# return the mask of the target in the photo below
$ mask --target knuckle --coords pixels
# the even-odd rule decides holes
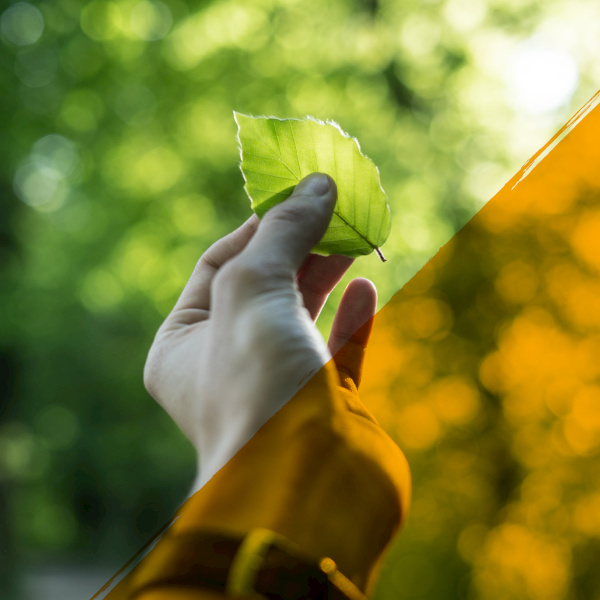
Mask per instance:
[[[332,327],[330,334],[330,336],[337,339],[340,343],[345,344],[349,341],[353,334],[348,328]]]
[[[230,288],[234,290],[245,289],[252,289],[263,285],[267,282],[286,276],[287,274],[283,266],[280,262],[268,259],[255,262],[236,259],[229,262],[220,269],[215,278],[214,286],[220,289],[225,288]]]
[[[270,222],[286,224],[296,224],[300,221],[306,221],[310,216],[310,211],[306,211],[306,206],[293,202],[281,204],[274,209],[267,212],[263,219]]]
[[[215,276],[214,283],[215,288],[219,288],[228,287],[236,283],[243,275],[243,269],[236,260],[231,260],[221,267]]]
[[[195,273],[202,269],[204,266],[208,266],[216,270],[220,267],[218,263],[214,257],[215,253],[215,249],[216,243],[214,243],[203,253],[197,262],[194,271]]]

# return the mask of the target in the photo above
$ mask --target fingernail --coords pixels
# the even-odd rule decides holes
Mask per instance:
[[[329,177],[320,173],[314,173],[307,177],[303,186],[303,192],[309,194],[316,196],[325,196],[329,191],[331,184]]]

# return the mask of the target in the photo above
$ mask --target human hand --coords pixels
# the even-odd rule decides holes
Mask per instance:
[[[326,257],[308,254],[327,230],[337,197],[336,184],[326,175],[312,174],[300,182],[289,199],[269,211],[261,221],[254,215],[239,228],[214,244],[203,254],[174,308],[158,331],[149,353],[144,372],[145,387],[174,419],[198,450],[200,469],[199,488],[208,481],[254,434],[274,414],[340,349],[357,329],[374,315],[376,307],[376,290],[370,281],[358,278],[352,281],[346,289],[335,317],[329,341],[326,346],[314,324],[328,296],[352,263],[352,259],[336,255]]]

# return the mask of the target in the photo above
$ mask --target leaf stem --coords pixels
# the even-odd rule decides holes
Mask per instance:
[[[380,249],[379,248],[375,248],[375,251],[378,255],[382,262],[387,262],[387,260],[384,256]]]

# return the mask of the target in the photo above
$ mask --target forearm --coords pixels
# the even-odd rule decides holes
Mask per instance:
[[[349,446],[346,441],[330,430],[313,424],[285,444],[278,445],[264,444],[256,436],[193,498],[181,517],[172,528],[174,534],[205,527],[243,534],[255,527],[267,528],[282,534],[306,552],[316,557],[328,556],[334,559],[342,573],[363,589],[380,554],[400,523],[401,509],[396,491],[385,473],[370,459]]]
[[[202,529],[228,532],[242,536],[256,527],[270,529],[286,537],[306,553],[316,558],[327,556],[333,558],[340,571],[364,592],[383,549],[399,525],[401,508],[391,484],[385,475],[352,449],[334,433],[315,427],[298,439],[291,442],[285,452],[263,454],[263,448],[251,448],[252,452],[241,451],[191,501],[169,533],[180,535]],[[139,596],[135,600],[158,600],[167,597],[177,600],[219,600],[220,594],[199,588],[194,589],[166,586]]]

